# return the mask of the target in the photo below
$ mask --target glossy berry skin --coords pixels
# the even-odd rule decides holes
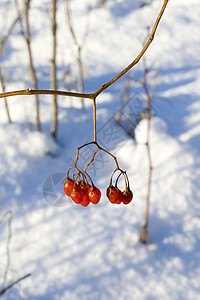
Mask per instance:
[[[109,186],[107,189],[106,194],[110,202],[114,204],[117,202],[118,198],[119,192],[118,188],[113,186]]]
[[[82,190],[82,192],[85,196],[87,194],[89,189],[89,188],[92,186],[87,183],[83,181],[79,181],[77,187],[81,192]]]
[[[67,196],[71,196],[71,194],[73,190],[76,185],[75,181],[69,178],[67,178],[64,183],[63,185],[63,189],[65,193]]]
[[[132,191],[128,189],[128,190],[123,192],[123,195],[122,202],[126,205],[130,203],[132,201],[133,195]]]
[[[77,204],[79,204],[83,201],[84,195],[79,189],[75,188],[72,190],[71,197],[71,199]]]
[[[117,204],[121,204],[121,203],[123,199],[123,192],[122,191],[118,189],[118,199],[116,203]]]
[[[90,201],[94,204],[96,204],[100,201],[101,195],[101,191],[96,187],[91,186],[88,192],[88,196]]]
[[[88,194],[86,194],[85,196],[84,194],[83,200],[80,204],[85,207],[89,205],[90,204],[90,200],[88,196]]]

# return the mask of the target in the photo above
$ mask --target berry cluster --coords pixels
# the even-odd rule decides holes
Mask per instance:
[[[116,180],[115,186],[113,186],[112,182],[113,176],[117,170],[117,168],[113,173],[110,180],[110,184],[106,192],[107,197],[112,204],[120,204],[122,203],[126,205],[130,203],[131,202],[133,198],[133,194],[131,190],[130,190],[128,177],[126,173],[127,172],[122,171],[122,169],[120,173]],[[118,181],[121,175],[125,176],[124,177],[125,183],[125,190],[122,192],[117,186]]]
[[[90,203],[97,204],[100,200],[101,196],[101,192],[98,188],[93,185],[91,185],[87,182],[84,180],[80,180],[77,184],[76,181],[73,179],[67,178],[64,183],[63,188],[66,195],[71,197],[71,198],[76,204],[80,204],[85,207],[89,205]]]
[[[63,187],[65,194],[71,198],[76,204],[80,204],[85,207],[87,206],[91,203],[96,204],[100,201],[101,196],[101,192],[98,188],[93,185],[95,184],[90,185],[87,181],[85,176],[83,176],[82,180],[78,180],[78,184],[75,179],[70,179],[68,176],[64,183]],[[106,191],[106,195],[109,200],[112,204],[120,204],[122,203],[126,205],[130,203],[131,202],[133,198],[133,194],[129,187],[129,185],[128,178],[125,172],[121,172],[124,176],[126,185],[125,190],[122,192],[117,186],[117,182],[119,178],[119,175],[117,179],[114,187],[112,184],[112,179],[113,175],[112,174],[110,184]]]
[[[123,191],[125,192],[123,192],[115,186],[112,186],[112,185],[107,188],[106,194],[109,200],[112,204],[120,204],[122,203],[126,205],[130,203],[132,201],[133,195],[132,191],[128,188]]]
[[[132,201],[133,195],[132,191],[130,190],[128,177],[125,171],[120,168],[118,163],[116,157],[106,150],[100,147],[98,143],[94,141],[86,144],[78,148],[77,147],[77,152],[76,159],[74,165],[70,167],[67,173],[67,177],[64,183],[63,188],[66,195],[70,197],[76,204],[80,204],[83,206],[87,206],[91,203],[96,204],[100,201],[101,196],[101,192],[94,184],[90,176],[87,171],[88,168],[93,161],[96,155],[99,150],[103,151],[113,158],[116,164],[116,168],[111,176],[110,183],[109,187],[107,189],[106,194],[109,200],[113,204],[120,204],[122,203],[126,205]],[[84,170],[80,170],[77,165],[79,158],[79,151],[84,147],[89,146],[87,145],[94,144],[97,148],[92,157],[87,165]],[[125,183],[125,188],[123,192],[116,186],[121,175],[123,175]],[[73,179],[69,177],[69,173],[72,168],[75,168],[77,172],[76,174],[73,174]],[[112,184],[113,177],[116,172],[120,172],[116,180],[115,185]]]

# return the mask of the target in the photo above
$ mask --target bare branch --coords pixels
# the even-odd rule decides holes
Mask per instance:
[[[8,217],[8,236],[6,244],[6,253],[7,259],[5,267],[4,276],[3,274],[2,288],[0,289],[4,289],[4,286],[6,282],[7,278],[7,276],[10,264],[10,244],[12,236],[12,212],[13,211],[9,210],[1,217],[0,222],[0,223],[3,222],[6,217]]]
[[[10,92],[0,93],[0,98],[7,97],[23,95],[33,95],[37,94],[54,95],[67,96],[79,98],[85,98],[94,99],[93,94],[89,94],[72,92],[65,91],[49,90],[32,90],[30,87],[29,89],[23,90],[14,91]]]
[[[15,26],[18,22],[20,19],[22,14],[19,15],[15,18],[7,32],[0,41],[0,50],[1,48],[0,53],[0,57],[2,54],[2,49],[7,41],[13,30]]]
[[[89,94],[81,93],[59,92],[61,91],[44,91],[46,90],[40,91],[35,91],[29,92],[29,89],[24,91],[18,91],[6,93],[2,93],[0,94],[0,98],[2,98],[6,96],[23,95],[29,95],[37,92],[39,94],[51,94],[67,96],[72,96],[82,98],[88,98],[93,99],[95,98],[102,92],[110,86],[119,79],[138,63],[143,56],[153,40],[158,26],[166,7],[169,0],[164,0],[164,2],[156,20],[151,33],[146,43],[139,54],[138,55],[133,61],[131,64],[130,64],[122,71],[115,77],[108,82],[108,83],[104,84],[95,92]]]
[[[157,18],[154,25],[151,33],[146,43],[139,54],[138,55],[133,61],[133,62],[129,64],[126,68],[115,77],[108,82],[109,83],[104,84],[96,91],[95,96],[98,96],[102,91],[106,89],[115,82],[119,79],[125,74],[134,66],[138,63],[143,56],[146,51],[152,42],[154,38],[158,25],[161,19],[166,7],[169,0],[165,0]]]
[[[152,111],[152,96],[151,92],[148,87],[147,82],[147,81],[149,70],[146,64],[146,60],[143,61],[144,65],[144,73],[142,85],[147,98],[147,135],[146,144],[145,142],[147,152],[148,164],[148,178],[147,189],[146,202],[146,206],[144,222],[140,236],[140,241],[143,243],[147,243],[148,238],[151,242],[151,239],[148,231],[149,215],[150,203],[151,189],[152,175],[153,169],[151,152],[150,143],[150,131],[151,127]]]
[[[5,45],[15,26],[21,17],[21,15],[18,15],[14,20],[7,31],[7,33],[1,38],[0,43],[0,59],[2,55],[4,50]],[[8,103],[6,98],[4,98],[4,103],[8,120],[9,123],[11,123],[11,118]],[[1,65],[0,67],[0,81],[2,92],[5,92],[5,87],[4,78],[1,69]]]
[[[52,0],[52,50],[51,69],[51,88],[55,91],[57,87],[56,82],[56,49],[57,43],[56,39],[57,27],[56,13],[57,11],[57,0]],[[57,127],[57,94],[54,93],[53,96],[53,115],[51,131],[52,136],[56,139]]]
[[[38,87],[37,83],[36,74],[33,62],[33,58],[31,46],[30,28],[29,19],[29,12],[31,0],[27,0],[25,3],[25,24],[26,28],[25,37],[26,42],[28,51],[29,59],[30,73],[32,81],[33,87],[36,91]],[[39,107],[39,100],[38,95],[35,95],[35,99],[36,117],[36,130],[40,131],[40,126]]]
[[[70,32],[74,43],[77,49],[76,58],[77,58],[78,72],[78,86],[79,92],[83,93],[84,92],[83,79],[83,70],[82,53],[83,47],[85,43],[89,29],[89,16],[87,15],[86,21],[85,32],[84,34],[81,42],[79,42],[76,36],[73,25],[71,17],[71,15],[70,0],[66,0],[66,6],[67,20]],[[82,98],[82,107],[84,107],[84,102]]]
[[[11,288],[15,285],[19,283],[21,281],[25,279],[30,276],[32,275],[30,274],[28,274],[22,277],[10,284],[5,288],[0,291],[0,297],[2,295]]]

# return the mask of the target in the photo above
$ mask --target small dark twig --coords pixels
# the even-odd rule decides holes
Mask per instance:
[[[6,253],[7,259],[5,267],[4,275],[3,276],[2,289],[3,289],[7,279],[8,270],[10,265],[10,244],[12,236],[12,211],[10,210],[5,213],[4,214],[0,220],[0,223],[3,222],[6,217],[8,217],[8,236],[6,246]]]
[[[71,13],[70,0],[67,0],[66,3],[66,9],[67,19],[69,30],[71,34],[74,44],[76,47],[77,51],[76,56],[78,68],[78,88],[80,93],[83,93],[84,91],[84,81],[83,70],[82,51],[88,34],[89,28],[89,15],[87,15],[86,23],[85,28],[85,32],[83,35],[82,41],[79,42],[77,37],[75,33],[74,27],[72,21]],[[82,104],[82,108],[84,108],[84,102],[82,98],[81,100]]]
[[[28,274],[22,277],[10,284],[5,288],[0,291],[0,297],[2,295],[11,288],[15,285],[19,283],[21,281],[25,279],[30,276],[32,275],[30,274]]]

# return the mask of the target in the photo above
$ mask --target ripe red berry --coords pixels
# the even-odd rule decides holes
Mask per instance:
[[[80,204],[85,207],[89,205],[90,201],[89,196],[88,198],[88,194],[86,194],[85,196],[84,194],[83,200]]]
[[[116,203],[117,204],[121,204],[121,203],[123,199],[123,192],[122,191],[118,189],[118,199]]]
[[[96,204],[100,201],[101,195],[101,191],[96,187],[91,186],[88,192],[88,196],[90,201],[94,204]]]
[[[132,201],[133,195],[132,191],[129,189],[128,190],[123,192],[122,202],[126,205],[130,203]]]
[[[89,184],[82,180],[83,181],[79,181],[77,187],[81,192],[82,190],[82,192],[85,196],[87,194],[89,189],[91,186]]]
[[[73,190],[73,189],[76,185],[75,181],[69,178],[67,178],[64,183],[63,186],[64,191],[67,196],[71,196],[71,194]]]
[[[111,186],[108,187],[106,193],[107,196],[110,202],[114,204],[117,202],[118,198],[119,192],[118,188],[111,185]]]
[[[83,201],[84,195],[82,192],[83,191],[81,191],[75,187],[72,191],[71,195],[71,199],[77,204],[79,204]]]

